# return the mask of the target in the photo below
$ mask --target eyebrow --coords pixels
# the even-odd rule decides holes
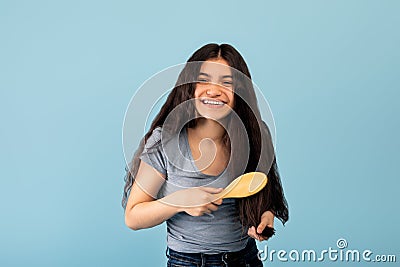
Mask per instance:
[[[210,77],[212,76],[208,74],[203,72],[201,72],[200,71],[199,76],[201,75],[209,77]],[[222,75],[224,76],[219,76],[222,78],[233,78],[232,75]]]

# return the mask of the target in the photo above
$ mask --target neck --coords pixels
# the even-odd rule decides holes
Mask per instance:
[[[206,138],[212,139],[216,144],[222,143],[223,137],[225,134],[225,128],[219,123],[215,121],[210,119],[201,118],[197,120],[197,123],[195,127],[188,130],[191,132],[192,136],[196,138],[197,139],[202,140]]]

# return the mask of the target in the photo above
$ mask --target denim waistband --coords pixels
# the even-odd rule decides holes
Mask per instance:
[[[249,238],[245,248],[239,251],[231,252],[224,252],[215,254],[201,253],[194,253],[180,252],[170,249],[168,246],[166,250],[166,255],[169,259],[169,257],[178,258],[182,260],[186,260],[189,261],[198,263],[196,264],[201,264],[205,262],[222,262],[229,263],[237,261],[247,256],[247,255],[257,253],[258,251],[254,238]]]

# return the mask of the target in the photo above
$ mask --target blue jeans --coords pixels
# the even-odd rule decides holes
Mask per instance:
[[[215,254],[197,253],[190,253],[178,252],[167,247],[166,254],[168,258],[167,267],[235,267],[262,267],[263,265],[261,261],[258,257],[258,249],[255,242],[254,238],[249,238],[248,242],[245,248],[239,251],[235,252],[228,252]]]

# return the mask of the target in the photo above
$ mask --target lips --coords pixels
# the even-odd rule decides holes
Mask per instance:
[[[213,99],[200,99],[200,103],[201,102],[206,105],[209,106],[214,106],[216,107],[225,105],[226,103],[225,101]]]
[[[203,117],[208,118],[215,120],[218,120],[225,117],[226,116],[230,113],[230,105],[229,107],[228,102],[220,99],[212,98],[197,98],[196,101],[196,108],[199,113],[199,115]]]

